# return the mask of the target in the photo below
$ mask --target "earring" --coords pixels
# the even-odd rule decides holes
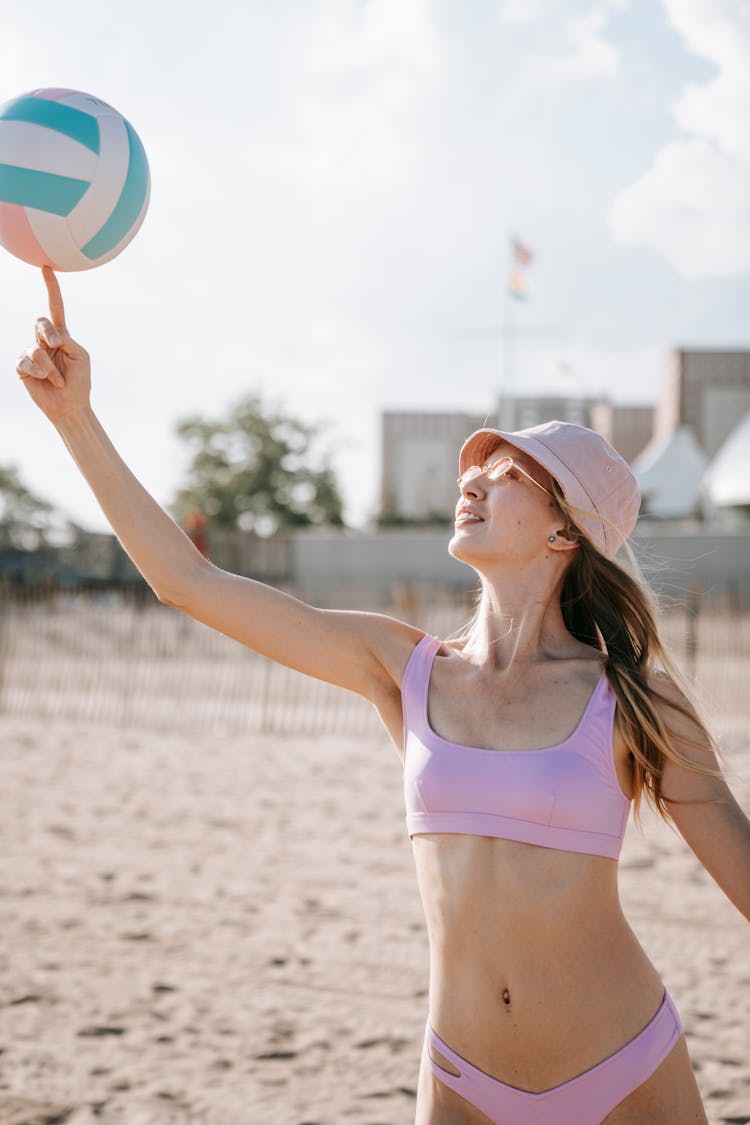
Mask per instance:
[[[556,538],[556,536],[552,535],[548,537],[548,541],[550,542],[554,542]]]

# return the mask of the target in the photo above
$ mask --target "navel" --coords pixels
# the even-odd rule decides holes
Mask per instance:
[[[506,1008],[510,1008],[511,1000],[509,991],[506,987],[502,992],[501,996],[503,1004]]]

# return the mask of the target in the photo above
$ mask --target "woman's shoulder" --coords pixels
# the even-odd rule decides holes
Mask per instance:
[[[665,669],[659,668],[651,671],[646,680],[646,685],[654,705],[660,714],[681,713],[687,718],[697,718],[697,712],[688,691]]]
[[[409,661],[418,645],[432,635],[417,627],[391,617],[381,617],[378,628],[373,630],[374,649],[378,661],[386,673],[387,692],[399,691],[404,672]]]

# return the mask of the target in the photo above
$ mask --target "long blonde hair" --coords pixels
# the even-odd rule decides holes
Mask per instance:
[[[643,794],[667,823],[674,822],[667,804],[695,803],[663,797],[662,784],[665,762],[669,759],[690,771],[714,778],[723,776],[721,772],[701,765],[684,755],[675,745],[675,735],[656,705],[658,700],[691,721],[696,732],[695,740],[679,735],[682,745],[723,757],[698,709],[695,691],[679,670],[659,634],[654,596],[648,587],[632,550],[626,545],[630,570],[598,551],[575,524],[574,513],[589,515],[567,504],[556,481],[552,481],[554,497],[567,522],[568,529],[579,541],[562,582],[560,602],[565,627],[576,639],[606,654],[606,675],[617,700],[616,725],[633,759],[633,815],[638,825]],[[466,643],[482,615],[482,596],[474,615],[459,638]],[[679,689],[680,699],[675,699],[673,693],[663,694],[656,685],[660,674]]]
[[[572,533],[578,538],[578,547],[563,580],[560,601],[564,623],[573,636],[607,654],[606,674],[617,700],[616,725],[633,759],[633,814],[638,824],[643,794],[667,824],[674,820],[667,804],[712,803],[665,798],[662,787],[665,762],[669,760],[696,774],[721,779],[721,770],[700,765],[677,748],[675,734],[655,704],[659,701],[691,722],[696,736],[688,739],[681,731],[680,740],[686,748],[712,752],[719,761],[723,756],[700,712],[695,689],[680,671],[660,635],[656,617],[656,600],[645,580],[631,545],[624,543],[630,570],[598,551],[575,523],[574,514],[584,514],[566,502],[557,481],[552,479],[552,491]],[[662,678],[679,690],[663,694],[655,684]]]

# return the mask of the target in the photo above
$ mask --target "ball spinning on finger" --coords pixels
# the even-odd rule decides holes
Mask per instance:
[[[149,203],[150,173],[144,147],[132,126],[112,107],[92,95],[65,89],[39,89],[0,105],[0,242],[10,253],[35,266],[48,265],[59,271],[87,270],[111,260],[127,246],[142,224]]]

